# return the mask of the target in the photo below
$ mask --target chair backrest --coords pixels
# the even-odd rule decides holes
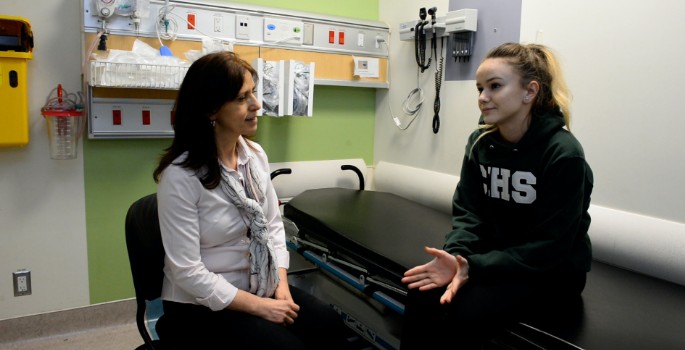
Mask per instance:
[[[148,349],[155,349],[157,342],[154,342],[145,325],[146,302],[160,297],[163,282],[164,250],[162,243],[158,217],[156,193],[152,193],[137,200],[128,208],[125,223],[125,230],[126,242],[137,303],[137,309],[136,320],[139,331]]]

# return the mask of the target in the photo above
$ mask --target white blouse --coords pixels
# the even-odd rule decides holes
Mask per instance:
[[[162,240],[166,251],[162,299],[171,301],[204,305],[215,311],[226,308],[233,300],[239,289],[249,291],[249,239],[247,235],[249,224],[247,217],[233,205],[219,186],[211,190],[205,189],[194,171],[173,164],[185,158],[185,154],[178,158],[162,172],[157,189],[158,211]],[[279,268],[289,268],[289,253],[286,246],[284,229],[278,205],[278,199],[271,181],[268,160],[261,146],[253,142],[249,147],[241,136],[238,151],[238,172],[228,168],[230,174],[243,182],[249,151],[259,172],[261,189],[265,189],[266,198],[262,208],[269,223],[269,230]]]

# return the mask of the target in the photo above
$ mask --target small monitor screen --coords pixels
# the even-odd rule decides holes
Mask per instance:
[[[4,47],[10,47],[14,48],[19,46],[20,45],[19,41],[19,37],[15,36],[10,36],[0,35],[0,50]]]

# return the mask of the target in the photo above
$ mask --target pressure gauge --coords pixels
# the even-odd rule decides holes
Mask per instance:
[[[118,0],[92,0],[95,4],[97,15],[102,18],[109,18],[114,12],[116,5],[116,1]]]

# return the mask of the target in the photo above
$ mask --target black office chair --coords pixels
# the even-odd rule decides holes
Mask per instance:
[[[165,252],[162,244],[158,218],[156,192],[136,200],[130,207],[127,213],[125,223],[125,234],[128,253],[137,303],[136,321],[139,332],[145,342],[135,350],[157,350],[161,349],[160,341],[151,335],[146,324],[146,314],[148,307],[148,302],[155,300],[159,302],[163,280],[163,269]]]
[[[127,248],[137,303],[136,320],[138,331],[145,342],[135,350],[161,350],[162,346],[159,339],[155,339],[148,329],[148,323],[152,329],[152,322],[147,322],[146,316],[149,303],[161,309],[161,303],[160,299],[163,279],[164,258],[165,254],[161,238],[157,208],[156,192],[145,196],[132,203],[128,210],[125,221],[125,232]],[[290,174],[292,169],[287,168],[274,171],[271,175],[272,179],[281,174]]]

